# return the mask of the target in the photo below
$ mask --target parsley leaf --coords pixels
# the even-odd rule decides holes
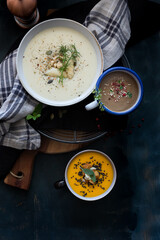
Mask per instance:
[[[41,103],[39,103],[35,108],[32,114],[29,114],[26,116],[26,120],[31,120],[31,119],[35,120],[40,117],[41,117],[41,115],[43,104]]]
[[[129,98],[132,98],[132,92],[131,94],[128,90],[127,94]]]

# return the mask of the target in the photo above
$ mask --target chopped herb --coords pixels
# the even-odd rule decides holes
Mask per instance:
[[[132,98],[132,92],[131,94],[128,90],[127,95],[129,98]]]
[[[88,194],[86,193],[82,196],[84,197]]]
[[[79,171],[78,174],[79,176],[83,176],[82,171]]]
[[[123,86],[121,84],[120,87],[121,91],[123,88]]]

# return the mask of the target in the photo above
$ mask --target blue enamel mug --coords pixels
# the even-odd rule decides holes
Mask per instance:
[[[91,110],[99,106],[100,106],[107,112],[111,114],[117,115],[121,115],[128,114],[135,110],[138,107],[142,100],[143,94],[143,85],[141,79],[136,72],[129,68],[123,67],[112,67],[103,72],[103,73],[98,79],[96,83],[95,94],[101,91],[102,82],[105,80],[105,84],[107,85],[107,80],[109,86],[105,94],[104,88],[102,94],[108,95],[106,97],[114,103],[114,101],[117,105],[116,101],[120,103],[117,104],[123,104],[120,102],[125,99],[129,101],[131,97],[132,99],[132,91],[127,91],[127,85],[123,79],[123,75],[128,77],[132,79],[133,85],[136,85],[137,92],[135,100],[132,105],[128,105],[130,106],[125,108],[127,109],[117,110],[113,109],[110,106],[103,102],[100,95],[97,100],[95,100],[85,106],[86,110]],[[112,82],[108,79],[112,77],[115,81],[113,82]],[[114,75],[114,79],[113,77],[113,73]]]

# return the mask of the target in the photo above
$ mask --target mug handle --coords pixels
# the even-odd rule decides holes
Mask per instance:
[[[95,100],[94,101],[86,105],[85,104],[85,108],[88,112],[89,111],[97,107],[98,107],[98,102],[99,101]]]
[[[64,179],[63,179],[61,180],[60,180],[54,183],[54,187],[57,189],[60,189],[66,186],[66,183]]]

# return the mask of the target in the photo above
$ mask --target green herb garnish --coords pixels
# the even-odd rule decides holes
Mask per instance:
[[[82,167],[80,167],[84,173],[88,175],[95,184],[96,181],[96,177],[93,170],[84,168]]]
[[[97,88],[93,90],[94,98],[94,99],[98,101],[99,107],[100,110],[103,111],[104,111],[104,105],[101,101],[102,93],[101,95],[102,90],[101,89],[97,89]]]
[[[40,117],[41,117],[41,115],[43,104],[41,103],[39,103],[35,108],[32,114],[29,114],[26,116],[26,120],[31,120],[31,119],[35,120]]]
[[[99,102],[99,107],[100,111],[104,111],[105,109],[104,108],[104,104],[101,102]]]
[[[120,87],[121,91],[123,88],[123,86],[121,84]]]
[[[127,95],[129,98],[132,98],[132,92],[131,94],[128,90]]]
[[[102,94],[101,95],[102,90],[100,89],[94,89],[93,92],[95,101],[96,100],[101,100]]]
[[[72,60],[75,63],[78,57],[80,57],[80,53],[77,50],[75,46],[76,45],[66,46],[62,45],[60,48],[59,52],[61,63],[62,61],[62,67],[59,68],[59,70],[61,73],[60,78],[59,76],[59,81],[63,84],[64,75],[63,74],[66,69],[67,71],[67,69],[71,63]]]

